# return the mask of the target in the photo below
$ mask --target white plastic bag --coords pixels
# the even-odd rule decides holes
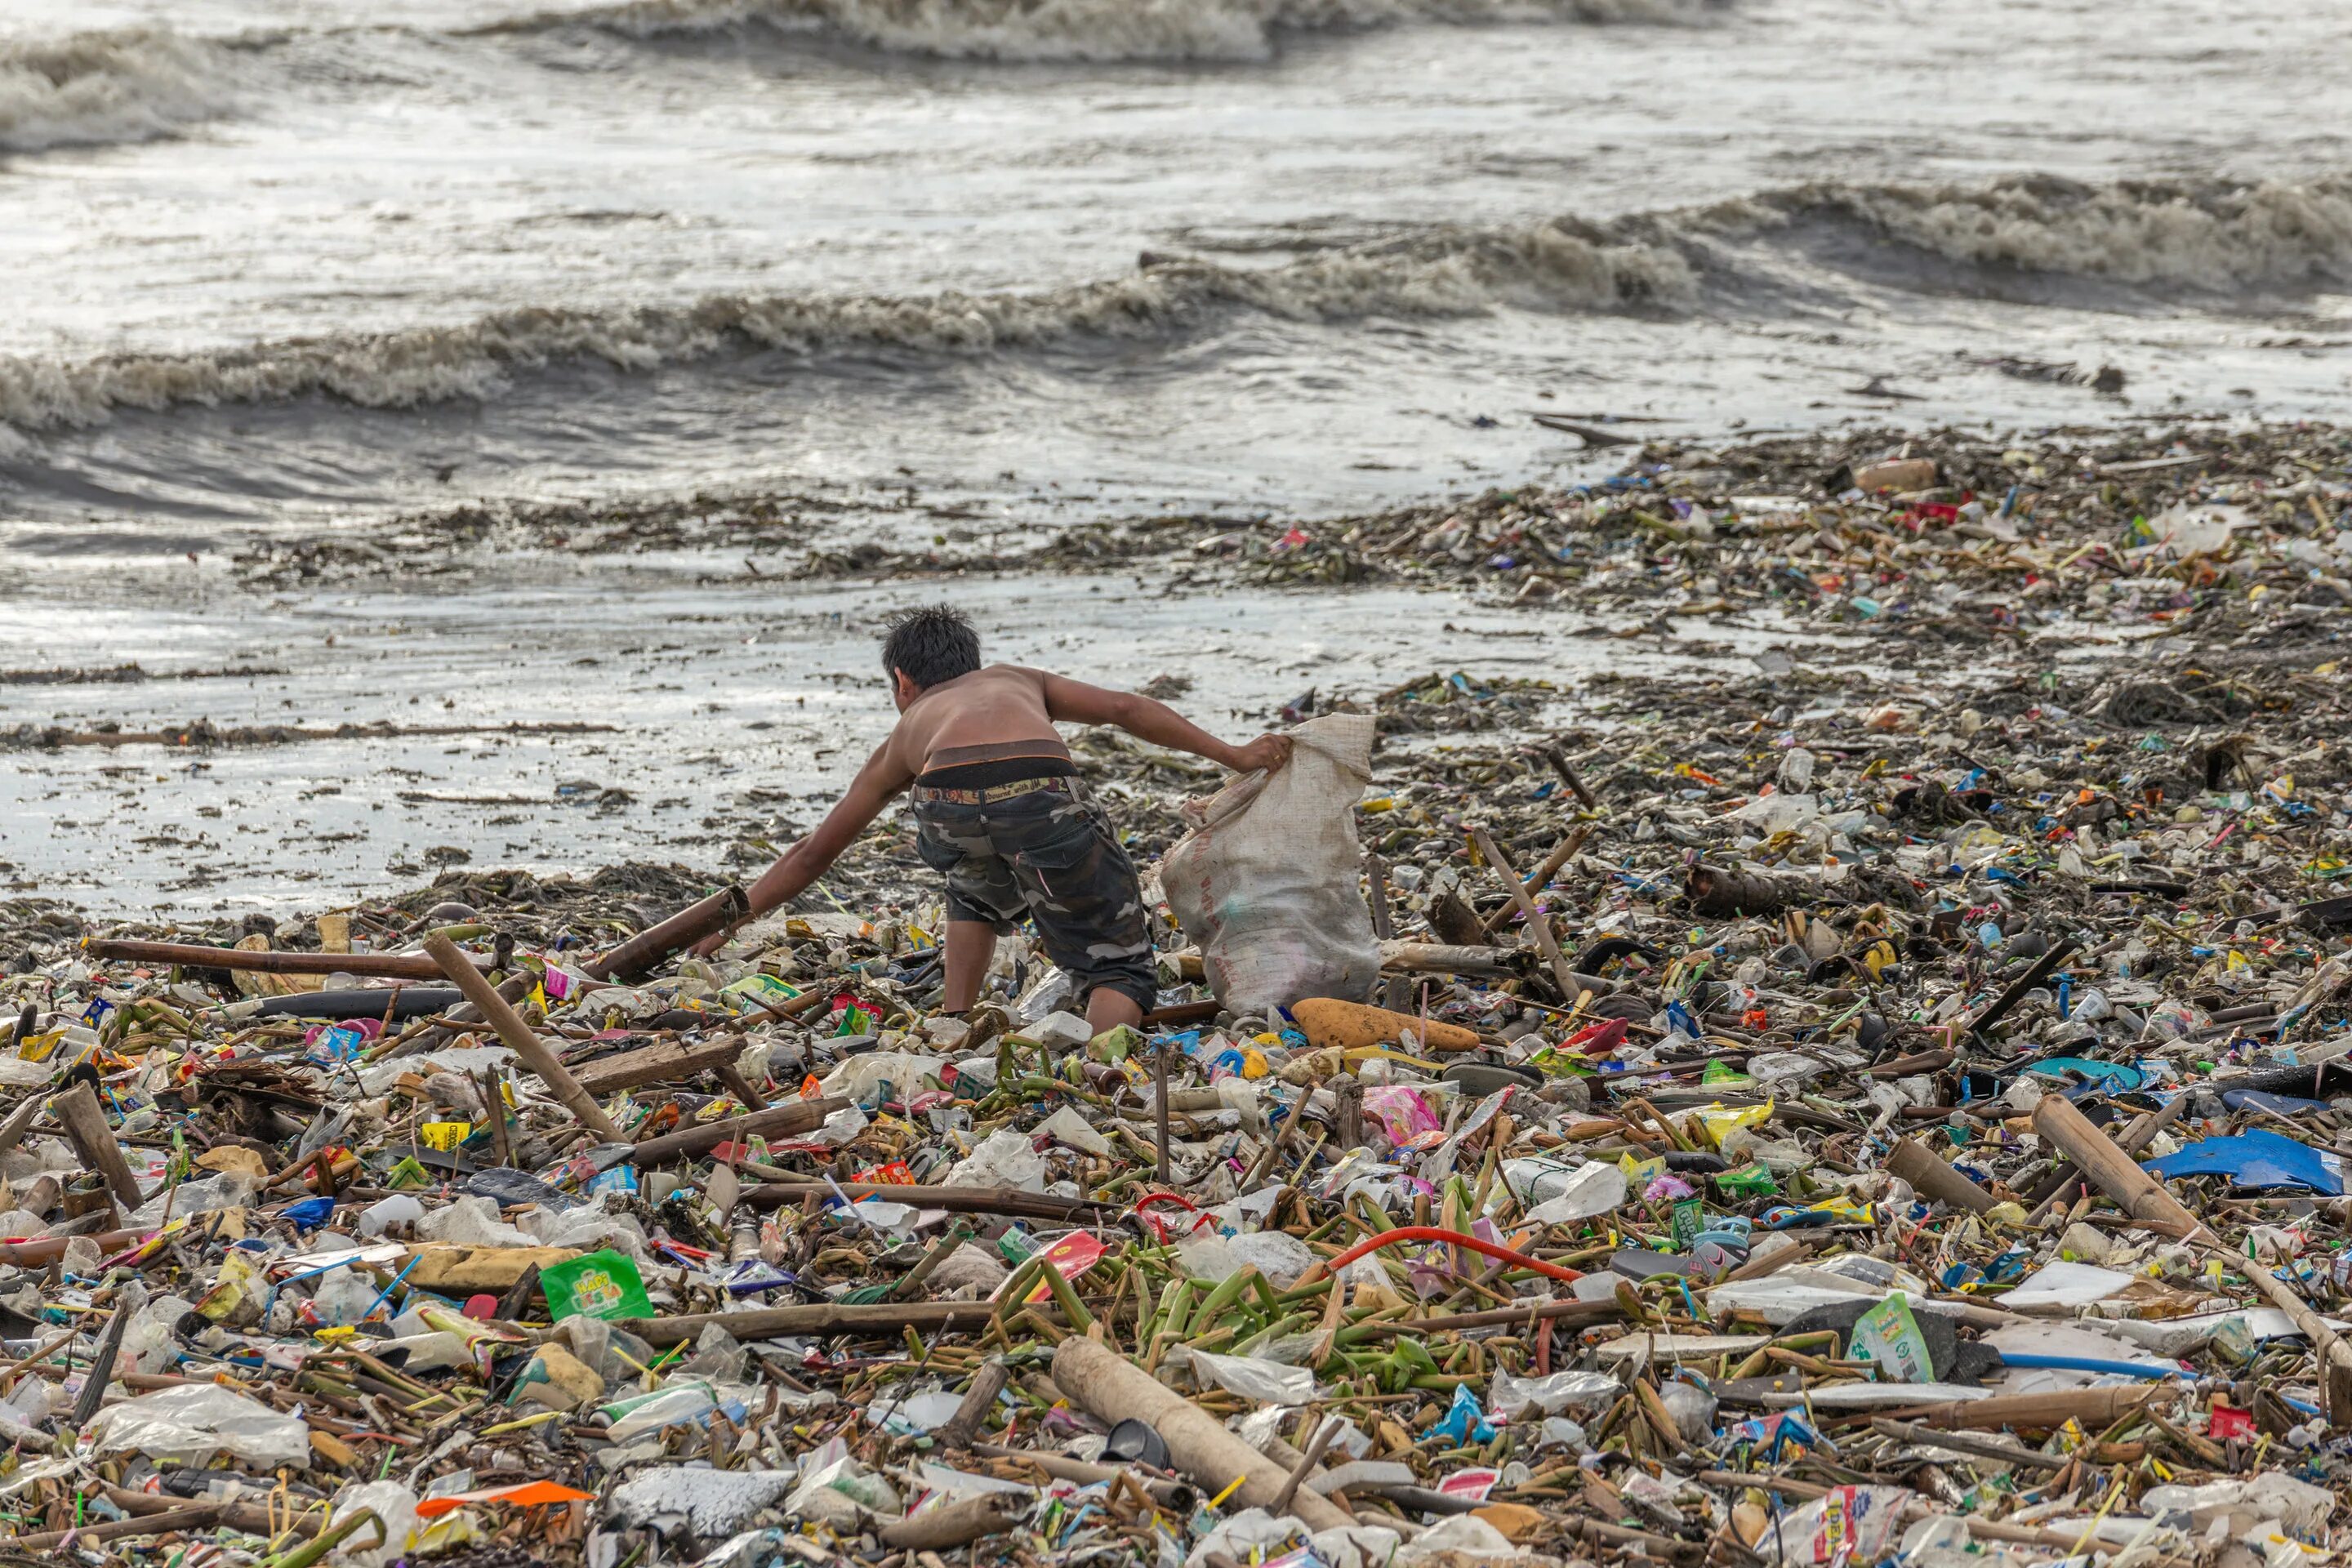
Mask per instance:
[[[102,1408],[91,1420],[89,1429],[100,1453],[137,1452],[155,1460],[201,1468],[223,1452],[260,1469],[309,1463],[309,1428],[299,1416],[282,1414],[219,1384],[189,1384],[164,1389]]]
[[[1580,1165],[1538,1158],[1506,1161],[1503,1168],[1506,1180],[1526,1203],[1532,1205],[1525,1217],[1531,1223],[1544,1225],[1569,1223],[1612,1213],[1628,1199],[1627,1180],[1619,1166],[1596,1161]]]
[[[1004,1187],[1042,1193],[1051,1168],[1047,1160],[1034,1152],[1029,1134],[1008,1130],[998,1131],[975,1147],[971,1154],[952,1166],[942,1183],[949,1187]]]
[[[1488,1394],[1488,1409],[1517,1422],[1529,1409],[1548,1417],[1571,1408],[1596,1411],[1604,1410],[1625,1392],[1617,1377],[1592,1371],[1567,1371],[1523,1380],[1499,1369],[1495,1374]]]
[[[1380,952],[1358,881],[1361,856],[1352,811],[1369,778],[1375,721],[1370,715],[1342,713],[1313,719],[1291,732],[1297,746],[1289,764],[1271,773],[1252,773],[1184,810],[1195,829],[1169,851],[1160,871],[1162,889],[1180,924],[1201,949],[1206,978],[1219,1002],[1238,1014],[1259,1015],[1311,996],[1366,1001],[1379,975]]]
[[[1286,1405],[1305,1405],[1317,1397],[1313,1370],[1303,1366],[1291,1366],[1260,1357],[1218,1354],[1188,1349],[1195,1379],[1204,1386],[1212,1384],[1253,1401]]]

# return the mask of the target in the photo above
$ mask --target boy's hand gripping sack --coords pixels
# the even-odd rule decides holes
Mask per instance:
[[[1297,750],[1286,768],[1242,776],[1213,797],[1188,803],[1182,813],[1194,829],[1167,854],[1160,873],[1161,887],[1181,927],[1201,949],[1207,981],[1221,1004],[1239,1014],[1263,1015],[1307,997],[1367,1000],[1379,978],[1380,952],[1358,879],[1361,857],[1353,811],[1369,778],[1375,722],[1370,715],[1341,713],[1313,719],[1292,731]]]

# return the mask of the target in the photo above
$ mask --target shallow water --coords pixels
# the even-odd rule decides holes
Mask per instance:
[[[930,596],[917,585],[784,589],[708,581],[685,562],[576,564],[509,561],[467,592],[405,589],[281,596],[258,612],[224,617],[202,602],[162,613],[87,606],[12,621],[0,633],[0,668],[138,661],[150,672],[268,670],[186,680],[0,688],[0,723],[147,731],[206,718],[218,726],[592,724],[612,732],[332,739],[188,753],[150,744],[7,752],[0,774],[0,880],[108,910],[293,910],[418,883],[454,848],[471,863],[573,871],[631,858],[719,867],[740,843],[746,873],[822,815],[895,718],[866,632],[887,608]],[[1006,577],[970,580],[955,595],[992,633],[991,657],[1074,670],[1115,686],[1183,672],[1200,683],[1179,705],[1205,726],[1235,738],[1259,732],[1280,704],[1311,689],[1360,696],[1434,669],[1572,684],[1602,667],[1698,670],[1725,649],[1829,646],[1772,626],[1685,625],[1710,653],[1569,636],[1556,623],[1448,595],[1405,592],[1178,594],[1128,576],[1090,582]],[[1565,691],[1543,717],[1564,724],[1574,713]]]

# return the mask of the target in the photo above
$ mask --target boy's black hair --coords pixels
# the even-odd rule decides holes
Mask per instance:
[[[979,636],[963,613],[943,604],[898,612],[889,616],[881,655],[886,673],[903,673],[925,689],[981,668]]]

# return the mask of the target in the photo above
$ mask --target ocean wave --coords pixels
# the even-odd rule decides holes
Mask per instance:
[[[153,139],[226,112],[233,106],[236,76],[232,49],[225,45],[149,29],[78,34],[49,41],[0,44],[0,152],[26,153],[65,146],[113,144]]]
[[[2015,273],[2130,288],[2160,300],[2205,291],[2231,295],[2352,279],[2352,180],[2247,184],[2150,182],[2087,185],[2037,175],[1968,186],[1811,184],[1596,224],[1568,217],[1520,227],[1437,226],[1395,238],[1324,250],[1275,267],[1231,267],[1194,258],[1157,261],[1116,279],[1041,290],[905,296],[719,294],[685,304],[598,310],[529,307],[449,326],[267,342],[206,353],[0,359],[0,427],[29,432],[94,424],[118,409],[278,401],[319,394],[374,408],[494,398],[516,374],[565,363],[597,363],[640,372],[748,351],[782,350],[816,358],[884,349],[954,357],[1119,341],[1173,341],[1244,312],[1310,322],[1460,317],[1511,307],[1554,311],[1685,310],[1706,302],[1765,310],[1791,279],[1831,305],[1856,282],[1937,289],[1992,289]]]
[[[0,421],[28,430],[94,424],[115,409],[279,401],[320,393],[369,407],[406,407],[497,395],[511,374],[570,360],[644,371],[745,348],[787,350],[814,355],[887,348],[959,356],[1104,340],[1171,338],[1237,310],[1308,321],[1473,314],[1510,303],[1542,309],[1612,310],[1687,302],[1697,286],[1689,264],[1674,249],[1620,239],[1595,226],[1563,221],[1520,229],[1438,230],[1408,239],[1323,253],[1280,267],[1246,270],[1187,260],[1159,263],[1111,280],[1034,292],[916,296],[717,295],[687,306],[599,310],[526,308],[457,325],[352,337],[325,336],[189,354],[111,354],[87,360],[0,359]]]
[[[1717,11],[1723,0],[624,0],[607,7],[547,13],[497,25],[483,31],[530,31],[584,24],[646,38],[726,30],[756,21],[790,31],[819,32],[875,49],[940,58],[1024,62],[1243,61],[1265,58],[1284,32],[1357,30],[1412,23],[1489,24],[1507,22],[1691,23]]]
[[[1751,230],[1796,222],[1828,223],[1872,243],[1903,247],[1961,267],[2105,281],[2141,289],[2229,291],[2352,280],[2352,179],[2330,178],[2304,183],[2135,180],[2096,184],[2032,174],[1965,186],[1807,184],[1722,205],[1712,213],[1717,228]]]

